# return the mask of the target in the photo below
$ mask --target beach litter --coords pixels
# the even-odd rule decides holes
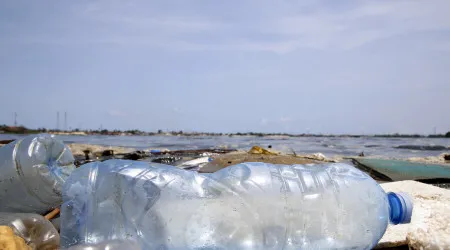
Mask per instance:
[[[59,248],[59,233],[50,221],[59,213],[58,207],[62,204],[61,187],[65,180],[75,168],[74,159],[68,147],[51,135],[42,134],[28,136],[20,140],[13,141],[0,149],[0,224],[4,229],[6,236],[2,236],[4,249],[30,249],[47,250]],[[5,226],[12,229],[15,236],[11,236]],[[41,215],[51,211],[45,217]],[[18,239],[23,239],[24,244]]]
[[[235,151],[234,149],[221,149],[217,148],[213,149],[178,150],[158,149],[139,150],[127,149],[120,147],[114,147],[94,146],[83,144],[78,145],[70,144],[70,147],[76,149],[74,156],[76,160],[74,164],[78,167],[84,164],[95,161],[103,161],[113,159],[120,159],[135,160],[159,163],[174,165],[177,165],[190,160],[207,156],[215,156]],[[92,151],[93,148],[99,151]],[[89,152],[86,154],[82,153],[84,152]],[[116,151],[117,148],[120,151]]]
[[[151,162],[158,163],[173,165],[173,164],[182,160],[182,157],[178,156],[166,155],[162,155],[164,156],[159,156],[150,160]]]
[[[68,147],[51,135],[30,135],[20,140],[17,140],[0,148],[0,212],[12,212],[33,213],[42,214],[59,206],[62,200],[61,195],[61,187],[65,180],[75,168],[74,163],[74,159]]]
[[[107,240],[105,241],[100,243],[86,244],[80,244],[70,247],[64,250],[142,250],[142,248],[135,241],[127,240]]]
[[[206,156],[207,157],[203,157],[191,160],[183,163],[179,165],[176,166],[178,167],[187,170],[197,171],[203,167],[205,165],[213,160],[213,158]]]
[[[60,237],[58,231],[48,219],[38,214],[24,213],[0,213],[0,227],[10,227],[15,236],[23,240],[27,247],[25,247],[21,244],[21,248],[19,247],[16,249],[26,249],[49,250],[59,249],[60,243]],[[3,249],[9,249],[8,247]]]
[[[315,154],[302,155],[296,156],[298,157],[307,159],[314,160],[322,162],[339,162],[337,161],[329,158],[324,155],[325,154],[319,153],[313,153]]]
[[[64,202],[61,208],[61,246],[68,247],[82,243],[98,243],[113,239],[129,239],[137,241],[144,249],[267,249],[283,249],[286,244],[295,249],[323,249],[340,248],[367,249],[374,246],[384,233],[389,219],[389,210],[394,215],[390,217],[392,224],[409,223],[412,206],[406,194],[386,194],[373,179],[350,165],[341,163],[314,165],[276,165],[257,162],[240,164],[220,170],[212,174],[200,174],[190,171],[185,171],[177,167],[139,161],[110,160],[86,164],[74,171],[63,187]],[[300,232],[306,241],[292,241]],[[393,202],[404,201],[388,208],[392,196]],[[324,221],[336,221],[336,225],[330,224],[324,225]],[[337,203],[341,205],[341,210],[336,210]],[[326,238],[330,235],[337,235],[332,238]],[[314,180],[321,180],[320,185]]]
[[[248,153],[250,154],[254,154],[271,155],[278,155],[278,153],[273,152],[263,148],[259,146],[253,146],[249,151]]]
[[[73,156],[70,149],[60,141],[49,135],[32,135],[16,141],[10,141],[0,149],[0,227],[6,235],[0,235],[0,250],[3,244],[20,249],[57,249],[59,245],[60,214],[59,207],[62,203],[61,186],[75,168],[74,163],[78,166],[95,161],[105,161],[113,159],[130,159],[134,161],[157,162],[172,165],[180,169],[203,173],[212,173],[236,164],[248,162],[260,162],[289,165],[300,164],[317,164],[337,161],[319,153],[306,155],[288,155],[258,146],[253,146],[249,151],[239,151],[231,149],[159,150],[138,150],[122,148],[71,144],[77,154]],[[392,182],[400,179],[391,176],[386,179],[384,175],[380,180],[391,182],[380,185],[386,190],[411,192],[418,207],[413,216],[411,225],[394,229],[388,228],[385,235],[380,241],[377,248],[385,248],[409,245],[411,249],[450,249],[450,233],[444,223],[450,224],[450,219],[444,211],[450,211],[450,201],[444,189],[414,181]],[[128,249],[138,249],[134,242],[113,241],[97,244],[77,245],[69,249],[123,249],[124,244],[129,244]],[[445,166],[446,153],[429,160]],[[368,167],[365,172],[374,174],[376,168]],[[412,179],[403,174],[401,179]],[[408,162],[415,162],[413,158]],[[10,235],[11,229],[14,235]]]

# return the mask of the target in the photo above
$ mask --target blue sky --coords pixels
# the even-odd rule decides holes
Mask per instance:
[[[61,128],[63,123],[63,112],[67,112],[69,127],[121,129],[135,128],[151,131],[161,129],[195,131],[235,132],[240,131],[338,133],[431,133],[436,126],[438,132],[450,131],[450,15],[450,0],[418,1],[271,1],[267,0],[231,1],[32,1],[0,1],[0,123],[13,123],[13,112],[18,112],[18,123],[33,127],[56,127],[56,111],[60,112]]]

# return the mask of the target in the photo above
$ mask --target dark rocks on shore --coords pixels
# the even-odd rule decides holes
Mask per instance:
[[[3,144],[8,144],[16,140],[0,140],[0,145]]]
[[[450,154],[444,154],[443,158],[444,156],[444,160],[449,161],[450,161]]]
[[[181,160],[182,158],[183,157],[175,156],[164,156],[153,159],[152,158],[151,162],[165,164],[169,164],[169,165]]]
[[[448,148],[444,146],[438,145],[400,145],[393,148],[402,149],[419,150],[425,150],[436,151],[447,150]]]
[[[165,155],[170,154],[168,155],[183,156],[190,156],[195,157],[200,156],[200,155],[205,153],[218,154],[223,154],[233,152],[237,150],[235,149],[196,149],[192,150],[181,150],[167,151],[163,151],[151,152],[151,154],[156,156],[159,155]]]
[[[149,156],[146,152],[142,151],[134,151],[136,152],[129,153],[124,155],[123,158],[123,159],[132,160],[137,160],[141,159],[146,158]]]
[[[102,152],[102,156],[114,156],[114,151],[112,150],[105,150]]]

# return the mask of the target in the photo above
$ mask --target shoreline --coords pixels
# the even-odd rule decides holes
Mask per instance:
[[[101,153],[108,150],[112,150],[116,154],[127,154],[139,151],[148,151],[155,150],[163,152],[169,152],[174,151],[167,148],[161,147],[150,147],[143,149],[133,148],[135,147],[105,145],[85,143],[77,143],[73,142],[71,143],[66,143],[69,147],[73,155],[78,156],[83,156],[85,155],[84,151],[88,150],[93,154],[101,155]],[[374,155],[366,156],[366,158],[371,159],[377,159],[400,160],[419,163],[440,164],[450,165],[450,161],[445,158],[449,155],[447,152],[443,152],[438,155],[433,156],[415,157],[409,157],[405,158],[397,157],[388,157],[384,155]],[[298,156],[309,157],[315,158],[319,156],[323,159],[327,159],[332,161],[339,162],[345,161],[347,159],[353,157],[357,157],[357,155],[352,156],[344,155],[328,155],[322,152],[309,153],[301,152],[297,152]],[[0,140],[0,147],[5,145],[15,140]],[[279,154],[288,156],[293,153],[289,151],[280,151]],[[241,148],[242,149],[237,148],[235,150],[240,151],[244,151],[247,149]],[[207,150],[206,148],[204,149],[198,149],[201,150]],[[183,151],[183,149],[179,149],[179,150]]]
[[[109,150],[113,150],[115,154],[126,154],[135,152],[140,151],[149,151],[155,150],[168,153],[176,151],[190,151],[186,149],[176,150],[171,150],[167,148],[159,147],[150,147],[143,149],[139,149],[131,147],[121,146],[111,146],[94,144],[78,143],[67,143],[73,155],[79,156],[84,155],[83,151],[88,150],[93,153],[101,154],[104,151]],[[403,158],[395,157],[388,157],[381,155],[371,155],[364,158],[371,159],[379,159],[396,160],[400,160],[418,163],[439,164],[448,164],[450,167],[450,162],[447,160],[445,160],[445,156],[449,153],[442,153],[436,156],[414,157]],[[353,157],[357,157],[357,155],[353,156],[341,155],[327,155],[321,152],[311,153],[297,152],[295,157],[301,157],[307,159],[326,161],[341,162]],[[290,152],[279,151],[277,154],[287,156],[295,156]],[[235,149],[236,152],[245,152],[249,149]],[[206,148],[204,149],[198,149],[198,151],[210,150]]]
[[[80,136],[90,136],[94,135],[97,136],[101,135],[110,136],[187,136],[185,137],[194,136],[200,137],[203,136],[208,136],[210,137],[217,136],[240,137],[245,136],[281,139],[285,138],[308,137],[319,137],[352,138],[446,138],[450,139],[450,131],[444,134],[403,134],[399,133],[385,134],[349,134],[301,133],[262,132],[230,132],[226,133],[218,132],[188,132],[180,130],[178,131],[167,131],[159,130],[156,132],[148,132],[137,130],[109,130],[105,129],[99,130],[57,130],[41,128],[39,129],[30,129],[23,126],[18,126],[16,127],[12,126],[0,125],[0,134],[25,135],[44,133],[57,135]]]

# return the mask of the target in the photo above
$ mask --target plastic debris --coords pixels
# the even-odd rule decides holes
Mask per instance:
[[[273,152],[258,146],[253,146],[249,151],[248,153],[252,154],[256,154],[271,155],[278,155],[277,153]]]
[[[51,135],[44,134],[27,136],[21,140],[17,140],[0,148],[0,212],[21,212],[42,214],[60,205],[62,201],[61,196],[61,187],[68,175],[75,169],[73,156],[68,147]]]
[[[33,249],[43,250],[58,249],[60,242],[60,238],[58,233],[52,223],[40,215],[35,214],[23,213],[0,213],[0,225],[5,226],[12,228],[16,235],[24,239],[25,243]]]
[[[310,154],[302,156],[297,156],[302,158],[309,159],[324,162],[336,162],[335,160],[327,158],[324,154],[320,153],[313,153],[315,154]]]
[[[89,163],[74,171],[63,187],[63,204],[61,208],[61,238],[63,247],[87,243],[99,243],[112,239],[135,240],[144,249],[332,249],[372,249],[383,235],[389,222],[393,224],[409,223],[412,212],[412,204],[408,195],[400,193],[386,193],[371,177],[348,164],[295,165],[275,165],[263,163],[248,163],[232,166],[211,174],[201,174],[172,166],[142,162],[118,160],[111,160],[99,163]]]
[[[94,244],[82,244],[70,247],[66,250],[141,250],[141,248],[136,242],[127,240],[109,240],[100,243]]]
[[[210,157],[203,157],[195,159],[183,163],[177,166],[177,167],[182,168],[187,170],[192,169],[197,170],[201,168],[203,166],[212,161],[212,158]]]

